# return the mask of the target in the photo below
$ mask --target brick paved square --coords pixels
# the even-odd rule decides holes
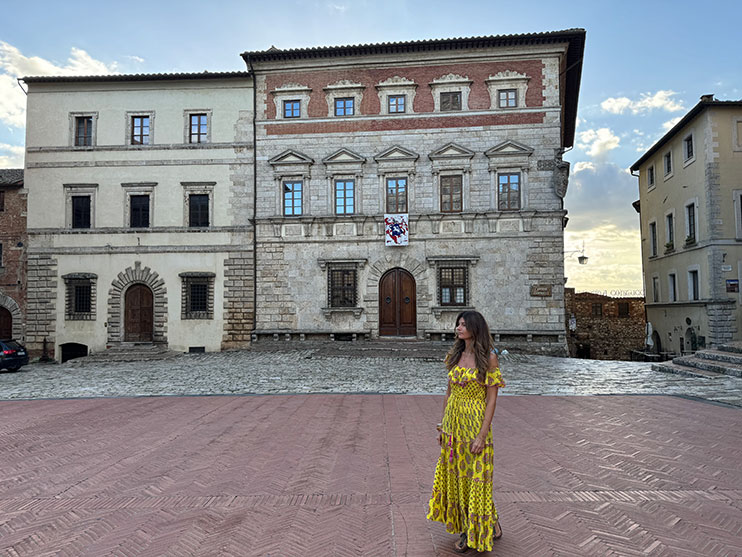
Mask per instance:
[[[452,555],[452,539],[439,524],[424,520],[437,453],[434,426],[441,414],[442,397],[429,395],[352,395],[330,394],[0,401],[0,552],[4,555],[120,555],[375,556]],[[495,496],[505,532],[493,555],[732,555],[742,553],[742,413],[737,409],[667,396],[616,396],[570,397],[514,396],[500,398],[495,418]]]

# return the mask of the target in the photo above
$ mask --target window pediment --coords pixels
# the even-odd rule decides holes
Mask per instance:
[[[397,76],[393,76],[377,84],[375,88],[379,89],[391,87],[417,88],[418,85],[413,81],[403,77]]]
[[[366,158],[348,149],[343,148],[323,159],[322,161],[325,165],[344,164],[365,164]]]
[[[340,80],[335,83],[331,84],[324,88],[325,91],[337,91],[335,92],[350,90],[361,89],[365,89],[365,85],[348,80]]]
[[[432,152],[427,156],[432,160],[470,160],[475,154],[475,152],[454,143],[450,143]]]
[[[314,163],[314,160],[306,155],[297,151],[289,149],[269,160],[269,164],[274,166],[278,165],[310,165]]]
[[[279,94],[304,93],[309,93],[313,90],[307,86],[295,83],[288,83],[275,88],[271,93],[275,94]]]
[[[512,140],[507,140],[486,151],[485,154],[490,159],[497,157],[528,157],[533,153],[534,149],[525,145]]]
[[[413,152],[400,146],[396,145],[373,157],[377,163],[387,162],[414,162],[418,160],[419,154]]]
[[[462,76],[457,74],[450,73],[435,79],[429,83],[430,86],[439,85],[470,85],[473,81],[466,76]]]

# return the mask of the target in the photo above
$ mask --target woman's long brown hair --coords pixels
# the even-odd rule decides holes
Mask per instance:
[[[467,330],[472,336],[472,345],[477,371],[477,380],[481,383],[485,382],[486,375],[490,365],[490,356],[493,349],[493,342],[488,325],[482,314],[476,311],[463,311],[456,317],[455,326],[458,326],[460,319],[464,320]],[[449,371],[458,364],[465,348],[465,340],[456,338],[454,344],[447,354],[445,360],[446,366]]]

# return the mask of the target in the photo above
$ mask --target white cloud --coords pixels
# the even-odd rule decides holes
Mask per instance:
[[[341,13],[345,13],[347,10],[349,8],[345,5],[340,4],[328,3],[327,6],[331,12],[332,11]]]
[[[601,128],[596,130],[591,129],[578,133],[579,139],[577,143],[578,147],[586,151],[589,156],[598,158],[602,157],[610,151],[618,147],[621,139],[613,133],[609,128]]]
[[[632,100],[627,97],[612,97],[605,100],[601,103],[601,108],[605,111],[614,114],[622,114],[629,109],[634,114],[643,113],[657,109],[673,112],[684,110],[683,103],[672,98],[679,93],[669,90],[660,90],[653,94],[649,93],[642,93],[639,100]]]
[[[0,143],[0,168],[24,168],[24,155],[25,151],[24,147]]]
[[[145,61],[146,60],[138,56],[133,55],[130,55],[125,57],[137,63],[144,63]]]
[[[595,165],[591,162],[579,161],[574,164],[573,169],[573,173],[575,174],[585,170],[595,170]]]
[[[5,42],[0,41],[0,121],[17,128],[25,127],[25,109],[26,101],[24,93],[17,84],[17,78],[27,76],[58,75],[62,76],[79,75],[104,75],[116,73],[117,63],[107,64],[91,57],[86,51],[72,47],[65,65],[60,65],[48,60],[38,57],[30,57],[23,55],[19,49]]]
[[[666,132],[668,131],[678,123],[682,118],[681,117],[677,117],[662,123],[662,127],[665,133]]]

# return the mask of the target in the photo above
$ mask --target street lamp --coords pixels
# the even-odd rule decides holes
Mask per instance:
[[[564,252],[564,256],[572,255],[577,253],[581,254],[578,257],[578,263],[581,265],[586,265],[588,262],[588,256],[585,255],[585,248],[583,240],[582,248],[577,250],[569,250]]]

